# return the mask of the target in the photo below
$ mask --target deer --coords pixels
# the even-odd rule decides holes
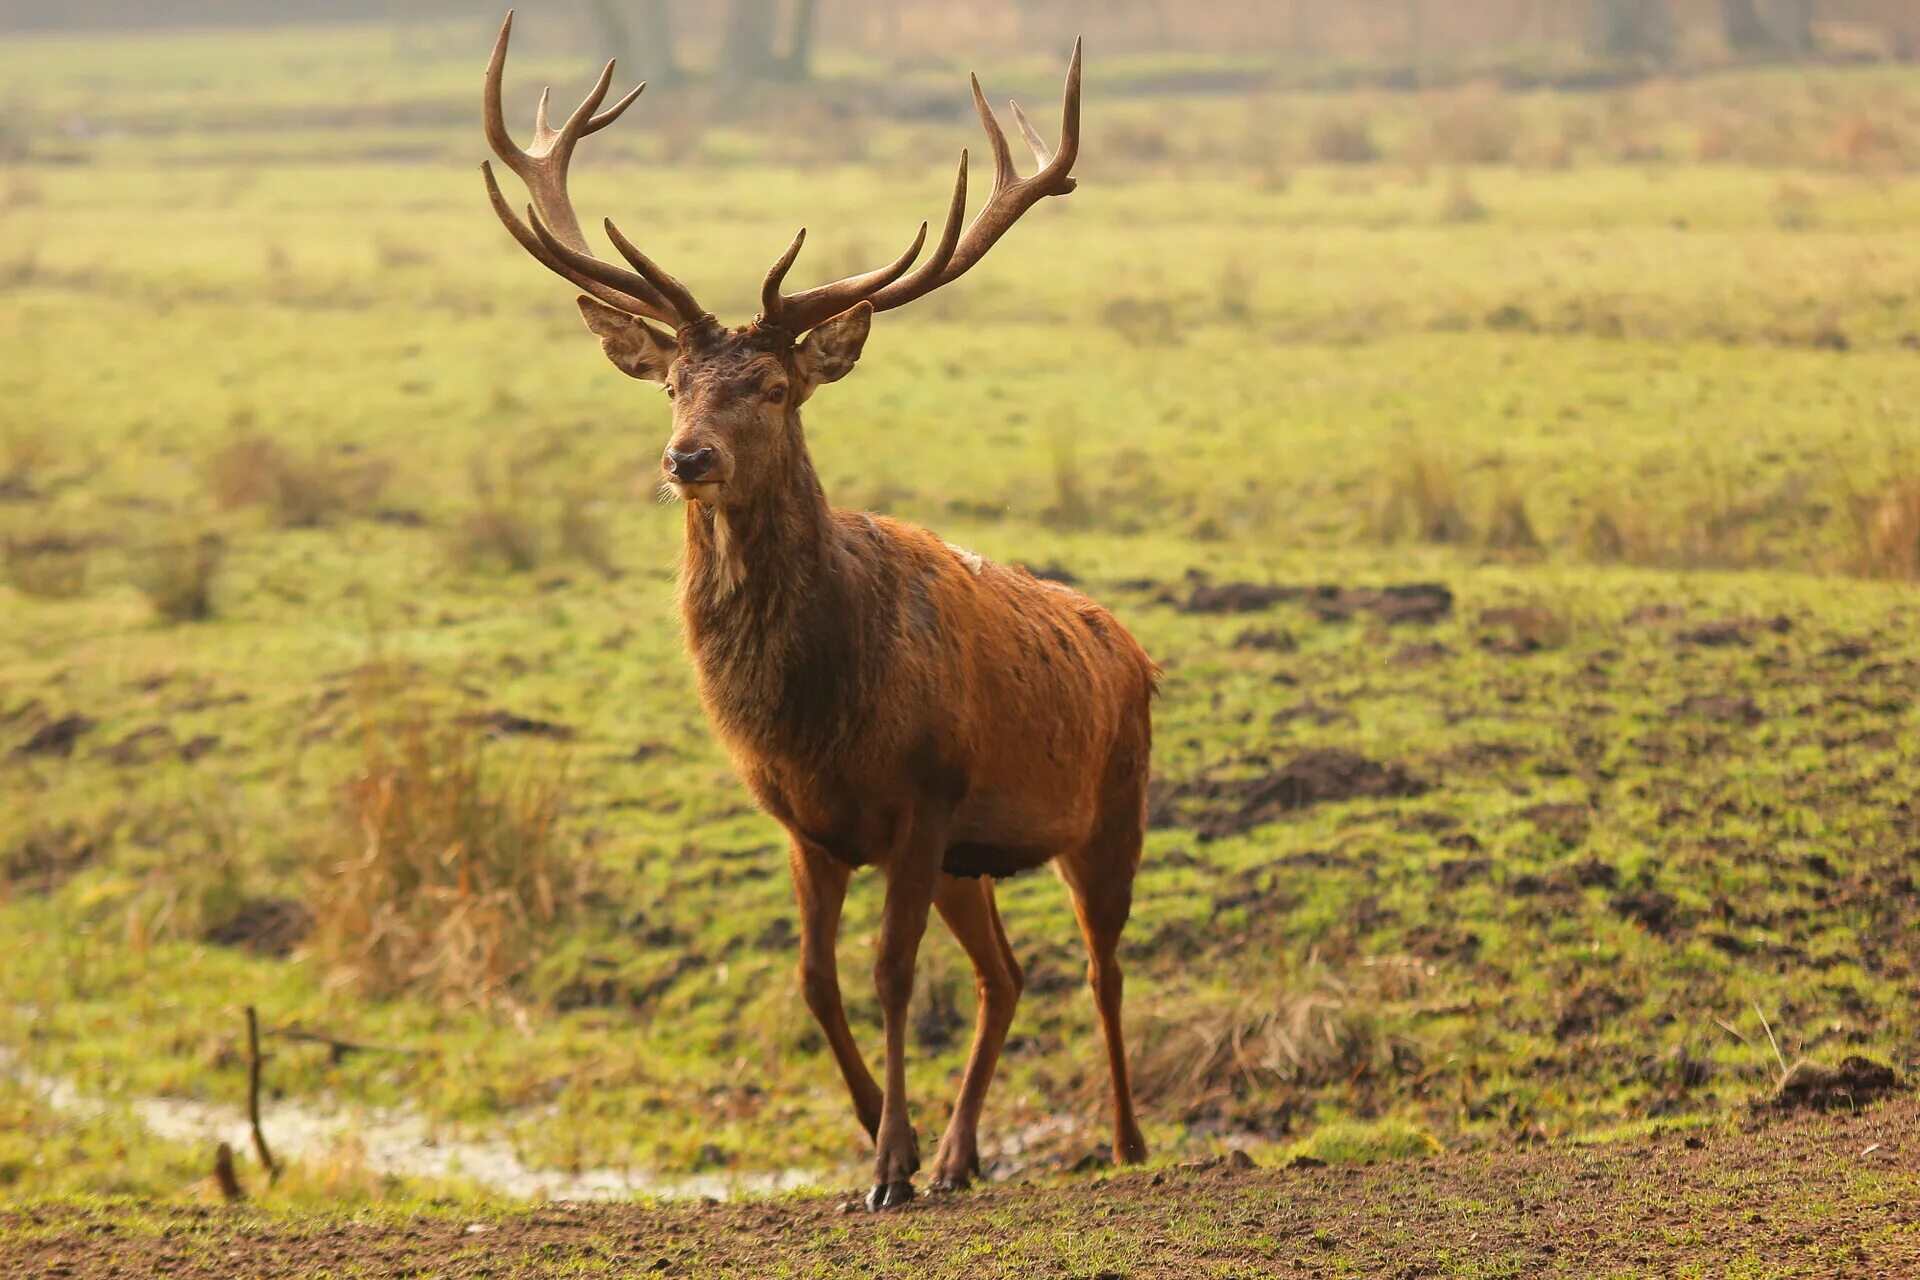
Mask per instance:
[[[483,129],[495,156],[528,190],[524,214],[508,204],[489,160],[481,166],[492,209],[526,253],[577,288],[583,321],[619,372],[665,387],[672,423],[661,465],[664,490],[684,501],[684,543],[676,590],[681,627],[707,718],[756,804],[785,830],[799,916],[799,980],[875,1153],[871,1211],[910,1202],[921,1158],[905,1095],[908,1015],[919,946],[935,911],[970,958],[978,1013],[958,1095],[930,1168],[930,1191],[962,1191],[980,1172],[978,1120],[1025,981],[996,904],[996,880],[1051,864],[1066,885],[1089,956],[1088,973],[1112,1081],[1113,1161],[1125,1165],[1147,1157],[1128,1078],[1118,948],[1142,855],[1156,665],[1112,614],[1072,588],[978,556],[904,521],[832,507],[810,457],[800,411],[820,387],[847,377],[861,357],[875,313],[896,309],[959,279],[1037,202],[1075,189],[1083,56],[1077,40],[1067,72],[1059,146],[1049,148],[1016,103],[1011,108],[1039,168],[1024,179],[975,75],[971,93],[994,157],[995,181],[983,207],[966,223],[968,160],[963,150],[943,228],[926,259],[927,222],[900,256],[876,270],[789,293],[784,283],[806,239],[804,227],[766,273],[756,318],[728,328],[608,220],[602,226],[626,267],[594,254],[568,196],[568,167],[580,141],[614,123],[641,94],[643,83],[605,109],[614,62],[558,129],[541,94],[532,144],[519,148],[505,126],[501,84],[514,15],[504,20],[485,73]],[[852,872],[871,866],[885,880],[873,975],[884,1036],[884,1083],[876,1083],[849,1029],[836,967],[835,942]]]

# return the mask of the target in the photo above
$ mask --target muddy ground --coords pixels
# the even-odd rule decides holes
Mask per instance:
[[[1675,1130],[1606,1145],[1465,1153],[1371,1167],[1252,1168],[1237,1160],[1094,1180],[1002,1185],[877,1216],[857,1211],[848,1197],[667,1207],[551,1205],[491,1216],[451,1208],[406,1216],[276,1217],[239,1208],[106,1206],[0,1211],[0,1273],[10,1276],[223,1278],[343,1275],[501,1277],[589,1274],[752,1277],[802,1275],[1123,1277],[1673,1275],[1905,1277],[1920,1275],[1920,1101],[1907,1095],[1873,1109],[1783,1114],[1756,1110],[1723,1128]]]

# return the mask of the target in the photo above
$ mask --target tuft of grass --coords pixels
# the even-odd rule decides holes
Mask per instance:
[[[1516,487],[1508,486],[1502,488],[1494,497],[1484,525],[1483,541],[1490,550],[1512,552],[1540,552],[1544,545],[1535,528],[1525,493]]]
[[[5,564],[8,582],[22,594],[43,599],[60,599],[81,596],[86,589],[90,555],[87,543],[62,533],[43,532],[25,537],[8,536],[5,546]]]
[[[468,570],[495,569],[511,573],[529,573],[540,565],[544,549],[538,520],[511,472],[505,482],[496,482],[481,463],[476,462],[470,470],[476,505],[453,529],[449,548],[455,562]]]
[[[1512,160],[1521,135],[1520,120],[1508,101],[1492,90],[1475,88],[1451,96],[1431,117],[1428,145],[1433,159],[1450,163],[1484,165],[1507,164]]]
[[[131,581],[147,598],[156,618],[169,623],[204,621],[216,613],[215,586],[225,554],[225,542],[215,533],[204,533],[195,537],[163,542],[149,548],[130,573]]]
[[[312,854],[309,951],[329,970],[331,981],[377,998],[407,993],[446,1001],[492,1003],[509,997],[561,924],[580,907],[584,873],[560,827],[570,790],[565,760],[526,758],[515,771],[496,759],[481,726],[441,720],[393,673],[381,668],[361,681],[360,765],[344,784],[334,825],[317,840]]]
[[[15,429],[8,432],[0,446],[0,500],[29,500],[39,496],[34,482],[38,474],[44,471],[53,456],[52,446],[46,435],[38,431]],[[5,269],[0,267],[0,279],[6,275]]]
[[[233,438],[210,458],[206,470],[208,486],[216,503],[225,510],[251,505],[263,507],[280,528],[313,528],[371,509],[388,480],[387,468],[376,460],[319,451],[301,455],[271,437],[246,433]]]
[[[561,554],[586,565],[609,580],[619,577],[620,571],[613,554],[613,534],[603,512],[591,494],[577,489],[563,498],[556,521],[557,540]]]
[[[1162,348],[1180,346],[1183,339],[1182,330],[1171,302],[1163,296],[1129,296],[1111,298],[1102,310],[1102,317],[1106,325],[1132,346],[1146,348]]]
[[[1820,221],[1817,201],[1812,191],[1802,183],[1788,179],[1777,183],[1769,200],[1769,217],[1777,228],[1788,231],[1804,231],[1816,227]]]
[[[1417,1069],[1417,1047],[1388,1030],[1389,1012],[1423,988],[1430,970],[1413,958],[1376,958],[1355,976],[1340,976],[1316,963],[1256,994],[1184,1000],[1166,1009],[1152,1010],[1134,1055],[1136,1088],[1182,1114],[1196,1117],[1232,1109],[1237,1100],[1280,1091],[1297,1097],[1317,1089],[1366,1090]]]
[[[1449,462],[1417,444],[1396,451],[1386,464],[1379,483],[1370,522],[1373,537],[1387,543],[1411,541],[1438,544],[1457,544],[1472,541],[1472,530],[1461,499],[1457,475]]]
[[[1217,283],[1217,293],[1220,317],[1228,322],[1241,323],[1252,318],[1253,304],[1258,282],[1258,273],[1238,257],[1231,257],[1223,264]]]
[[[1339,164],[1365,164],[1377,161],[1382,154],[1374,136],[1370,118],[1363,113],[1345,111],[1324,113],[1314,120],[1309,129],[1308,146],[1311,156],[1322,163]]]
[[[1869,574],[1912,581],[1920,579],[1920,476],[1909,476],[1896,481],[1887,488],[1874,508],[1866,529],[1866,558]]]
[[[1441,1154],[1445,1147],[1433,1133],[1407,1120],[1388,1119],[1380,1121],[1341,1120],[1320,1125],[1304,1140],[1291,1146],[1284,1154],[1289,1158],[1315,1160],[1331,1165],[1363,1165]]]
[[[1440,205],[1439,218],[1442,223],[1454,225],[1484,222],[1491,216],[1491,210],[1476,196],[1465,174],[1456,174],[1450,183]]]

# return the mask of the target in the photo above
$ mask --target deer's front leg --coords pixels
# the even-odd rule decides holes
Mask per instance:
[[[871,1140],[877,1136],[882,1110],[881,1091],[872,1076],[848,1027],[838,980],[835,946],[851,869],[829,855],[807,848],[797,839],[791,843],[790,858],[801,920],[799,972],[804,996],[835,1057],[848,1088],[859,1122]]]
[[[885,1084],[880,1126],[876,1144],[875,1183],[866,1201],[871,1210],[902,1206],[914,1196],[911,1176],[919,1167],[918,1149],[906,1102],[905,1059],[908,1012],[918,948],[925,931],[947,833],[946,821],[931,822],[922,817],[916,821],[910,837],[886,869],[887,886],[877,950],[875,978],[883,1019],[885,1042]]]

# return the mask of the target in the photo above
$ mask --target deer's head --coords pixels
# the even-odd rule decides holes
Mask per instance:
[[[749,325],[728,329],[608,221],[604,230],[631,270],[596,257],[589,248],[567,191],[567,169],[578,141],[614,122],[640,94],[643,84],[602,112],[615,64],[608,62],[591,93],[558,130],[550,126],[543,92],[531,147],[519,149],[506,130],[500,90],[513,15],[509,12],[488,65],[484,101],[485,131],[494,153],[526,184],[532,203],[523,220],[506,201],[489,165],[483,165],[489,196],[501,221],[531,256],[586,292],[577,305],[613,365],[634,378],[660,383],[673,400],[673,429],[661,462],[664,478],[682,498],[730,507],[749,506],[805,452],[798,410],[819,386],[846,377],[860,357],[875,312],[897,308],[956,279],[976,263],[1025,211],[1045,197],[1071,192],[1079,135],[1081,52],[1077,41],[1067,76],[1060,147],[1049,149],[1016,103],[1011,110],[1040,167],[1032,177],[1019,178],[1003,131],[974,78],[971,89],[995,159],[995,184],[986,204],[966,226],[967,154],[963,151],[943,230],[926,260],[927,223],[900,257],[877,270],[790,294],[782,287],[805,240],[804,228],[766,275],[760,313]]]

